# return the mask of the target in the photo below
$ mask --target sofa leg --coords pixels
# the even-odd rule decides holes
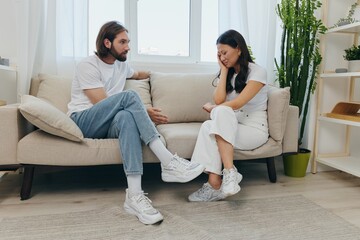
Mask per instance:
[[[268,174],[270,182],[275,183],[277,180],[276,172],[275,163],[274,157],[269,157],[271,158],[266,158],[266,159]]]
[[[30,198],[31,191],[33,178],[34,174],[35,167],[33,166],[24,166],[23,180],[20,194],[21,200],[26,200]]]

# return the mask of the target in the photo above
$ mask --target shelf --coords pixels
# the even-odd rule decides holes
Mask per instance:
[[[325,33],[359,33],[360,31],[360,22],[354,22],[356,23],[349,24],[342,26],[330,29]]]
[[[336,118],[328,117],[322,114],[318,119],[321,121],[324,121],[334,123],[346,125],[358,127],[360,127],[360,122],[353,121],[340,119]]]
[[[345,73],[326,73],[320,74],[320,77],[323,78],[329,78],[346,77],[360,77],[360,72],[347,72]]]
[[[16,71],[16,67],[1,65],[0,66],[0,70],[1,70]]]
[[[353,156],[348,156],[346,157],[317,157],[316,161],[323,164],[337,169],[351,174],[355,176],[360,177],[360,158],[352,157]]]

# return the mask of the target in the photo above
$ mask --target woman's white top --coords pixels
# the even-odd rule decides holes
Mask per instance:
[[[264,111],[267,110],[267,102],[268,98],[267,95],[268,91],[267,82],[267,73],[265,69],[258,65],[254,63],[249,63],[249,68],[246,83],[251,80],[253,81],[257,81],[262,83],[265,84],[257,94],[246,104],[241,108],[237,110],[242,110],[248,112],[260,111]],[[226,100],[229,101],[235,99],[239,94],[234,90],[230,93],[228,93],[227,98]],[[232,86],[234,87],[235,79],[236,75],[235,73],[231,81]]]

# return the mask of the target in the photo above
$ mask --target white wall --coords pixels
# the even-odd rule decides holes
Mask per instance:
[[[16,4],[16,0],[0,0],[0,36],[1,34],[0,41],[0,56],[3,58],[10,58],[10,65],[16,65],[17,61],[17,46],[21,43],[21,39],[16,39],[18,38],[17,29],[17,22],[16,15],[17,12],[15,8]]]

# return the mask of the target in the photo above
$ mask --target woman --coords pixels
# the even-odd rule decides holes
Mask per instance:
[[[251,57],[244,39],[241,34],[234,30],[228,30],[217,39],[218,61],[220,68],[218,79],[213,99],[215,104],[206,103],[203,108],[210,113],[211,120],[206,121],[202,124],[192,157],[192,162],[201,163],[205,168],[205,172],[208,173],[208,182],[203,185],[200,189],[193,193],[188,197],[189,201],[215,201],[223,199],[239,192],[240,188],[239,184],[242,179],[242,175],[237,170],[233,163],[234,148],[244,150],[252,150],[264,144],[268,139],[267,108],[267,97],[266,74],[265,69],[254,63]]]

